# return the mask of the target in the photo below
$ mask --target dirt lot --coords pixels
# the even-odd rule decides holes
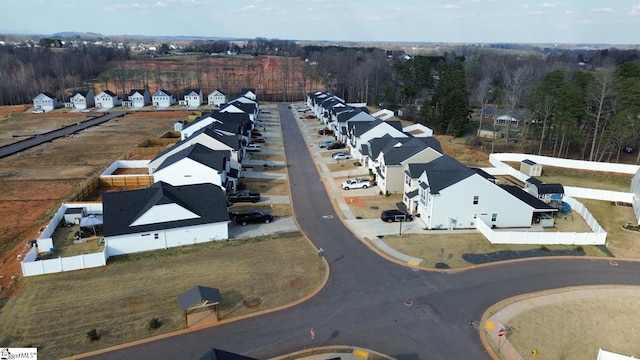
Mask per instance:
[[[154,113],[150,112],[139,112],[116,119],[65,138],[61,138],[14,155],[0,159],[0,186],[3,190],[0,194],[0,216],[3,220],[0,225],[0,285],[3,290],[2,296],[9,296],[15,289],[16,282],[11,277],[19,276],[20,266],[17,260],[18,255],[25,250],[23,245],[27,240],[37,238],[39,229],[45,225],[53,211],[57,210],[62,200],[75,192],[83,181],[103,171],[114,160],[127,158],[130,151],[138,144],[151,137],[158,136],[172,129],[172,123],[187,116],[187,111]],[[17,114],[0,121],[0,132],[5,135],[10,129],[53,129],[70,122],[74,122],[79,115],[66,113],[57,110],[48,114]]]

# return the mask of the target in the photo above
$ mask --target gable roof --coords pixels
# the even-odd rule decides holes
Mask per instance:
[[[137,93],[144,96],[147,91],[144,89],[132,89],[127,95],[128,97],[131,96],[135,95]]]
[[[102,199],[103,205],[104,237],[158,231],[169,229],[229,221],[226,198],[222,189],[218,186],[209,183],[175,186],[162,182],[157,182],[144,189],[110,192],[104,193]]]
[[[56,99],[56,97],[50,93],[48,92],[43,92],[39,94],[33,99],[35,99],[42,96],[52,99]]]
[[[153,97],[158,96],[169,96],[169,97],[173,96],[173,94],[167,90],[163,89],[162,89],[153,94]]]
[[[529,159],[526,159],[522,160],[522,163],[532,166],[532,165],[536,165],[537,163]]]
[[[117,95],[109,90],[103,90],[102,92],[97,95],[99,96],[103,94],[109,95],[111,97],[117,97]]]
[[[467,178],[477,173],[475,172],[463,164],[448,155],[443,155],[426,164],[425,172],[428,180],[431,194],[437,194],[442,190]]]
[[[389,146],[390,144],[384,149],[382,151],[384,157],[384,161],[386,165],[400,165],[402,161],[403,161],[420,152],[426,150],[429,146],[415,138],[408,138],[410,139],[399,146]]]
[[[190,88],[186,88],[184,91],[184,96],[188,96],[194,93],[199,96],[201,94],[202,90],[200,89]]]
[[[76,91],[78,90],[74,91],[70,97],[72,98],[76,96],[76,95],[80,95],[85,98],[88,96],[89,92],[90,91]]]
[[[526,182],[535,186],[539,195],[548,194],[564,194],[564,190],[563,186],[559,183],[545,183],[542,181],[533,177],[531,177],[526,180]]]
[[[217,89],[212,92],[208,94],[208,96],[217,95],[221,95],[226,96],[226,94],[220,90],[218,89]]]
[[[225,169],[226,162],[230,155],[229,151],[217,151],[209,148],[201,144],[197,143],[187,148],[173,154],[168,157],[159,165],[155,171],[156,172],[173,164],[185,158],[191,159],[210,168],[221,171]]]
[[[213,304],[222,302],[222,298],[219,289],[215,288],[200,286],[198,285],[194,287],[183,293],[178,296],[178,302],[181,310],[187,310],[195,305]]]
[[[415,179],[419,178],[426,169],[428,163],[409,163],[405,168],[404,173],[410,177],[410,178]]]

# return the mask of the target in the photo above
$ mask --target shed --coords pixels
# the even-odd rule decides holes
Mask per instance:
[[[86,216],[86,209],[83,207],[68,207],[70,208],[66,208],[64,215],[65,226],[66,225],[80,224],[81,217],[82,218]]]
[[[531,160],[527,159],[526,159],[521,162],[520,167],[520,172],[521,172],[531,177],[536,176],[541,176],[542,174],[542,164],[539,164]]]
[[[178,301],[180,308],[184,313],[185,321],[185,325],[189,328],[188,315],[191,313],[196,312],[196,310],[208,309],[212,309],[215,314],[215,319],[219,321],[219,305],[222,300],[219,289],[215,288],[200,286],[198,285],[185,292],[178,296]]]

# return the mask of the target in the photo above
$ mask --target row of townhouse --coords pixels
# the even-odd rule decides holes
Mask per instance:
[[[61,101],[53,95],[47,92],[40,93],[33,98],[34,112],[48,112],[57,108],[64,107],[82,110],[95,107],[105,109],[120,106],[138,108],[151,105],[159,109],[171,107],[177,103],[182,106],[187,106],[191,108],[196,108],[204,104],[205,100],[202,89],[193,89],[189,88],[184,91],[181,99],[178,100],[174,94],[167,90],[162,89],[151,95],[147,89],[133,89],[127,94],[121,98],[116,94],[108,90],[102,91],[95,96],[92,90],[86,91],[74,91],[66,102]],[[223,92],[217,89],[207,95],[206,103],[214,108],[219,108],[228,101],[227,95]],[[252,100],[256,100],[256,94],[255,89],[242,89],[239,97],[244,97]]]
[[[146,189],[131,190],[105,193],[102,197],[105,245],[109,256],[229,239],[229,217],[228,210],[227,193],[236,190],[242,171],[242,159],[246,157],[246,147],[254,130],[259,105],[256,100],[241,96],[223,105],[218,109],[203,114],[190,122],[182,123],[182,140],[151,159],[147,165],[149,174],[153,175],[154,183]]]
[[[475,228],[475,222],[480,219],[490,226],[500,228],[528,228],[542,217],[553,215],[558,210],[521,187],[498,184],[497,180],[480,169],[469,167],[443,153],[440,143],[433,135],[432,130],[419,124],[403,127],[401,122],[386,117],[386,110],[370,115],[365,107],[350,105],[338,97],[328,92],[317,91],[308,94],[307,105],[324,124],[333,130],[336,138],[345,143],[353,158],[368,170],[370,175],[374,178],[381,193],[402,194],[405,209],[420,219],[428,229],[452,229]]]

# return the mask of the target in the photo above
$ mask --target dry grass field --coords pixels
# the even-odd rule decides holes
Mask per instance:
[[[177,304],[178,295],[196,285],[219,288],[223,299],[220,310],[222,320],[281,306],[302,298],[320,285],[324,276],[324,266],[317,256],[315,249],[299,232],[252,239],[211,243],[113,258],[108,267],[26,278],[19,296],[9,299],[0,313],[0,343],[8,347],[35,346],[43,359],[60,358],[184,328],[183,316]],[[261,305],[249,308],[243,305],[245,299],[259,296]],[[158,318],[163,325],[157,330],[147,330],[146,326],[152,318]],[[94,327],[102,339],[91,343],[85,334]]]
[[[11,278],[20,272],[20,267],[16,255],[23,250],[22,243],[38,237],[38,229],[44,225],[63,200],[72,195],[86,179],[99,174],[114,160],[126,158],[128,153],[138,144],[151,137],[157,137],[171,129],[174,122],[185,117],[188,112],[139,112],[116,119],[65,138],[61,138],[8,157],[0,159],[0,219],[0,254],[0,287],[4,288],[3,297],[11,292],[15,283]],[[47,114],[35,114],[27,113],[17,114],[0,121],[0,132],[5,134],[12,129],[54,129],[70,122],[77,122],[79,115],[57,111]]]

